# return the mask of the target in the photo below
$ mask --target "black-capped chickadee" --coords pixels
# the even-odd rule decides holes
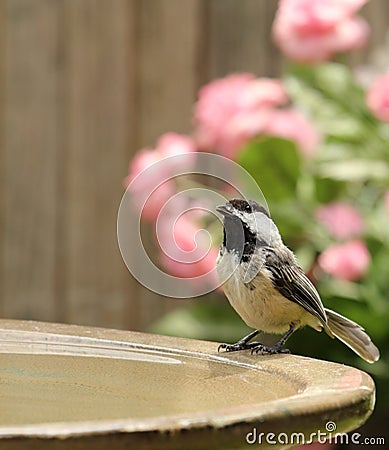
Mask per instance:
[[[234,199],[216,209],[223,215],[224,233],[223,241],[217,261],[217,270],[220,278],[223,282],[223,289],[231,305],[246,323],[256,330],[234,344],[220,344],[219,350],[233,351],[249,349],[253,352],[264,354],[289,353],[283,346],[294,331],[303,326],[308,325],[318,331],[324,329],[331,338],[337,337],[367,362],[373,363],[379,359],[379,351],[370,338],[358,324],[323,306],[319,294],[299,265],[292,251],[285,246],[278,230],[265,208],[253,201]],[[257,342],[250,342],[260,331],[283,335],[279,342],[270,347]]]

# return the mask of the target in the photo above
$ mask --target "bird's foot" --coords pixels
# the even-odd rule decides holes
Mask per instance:
[[[258,345],[251,349],[251,354],[257,353],[255,354],[259,353],[263,355],[270,354],[289,354],[291,353],[289,349],[282,349],[280,345],[275,345],[271,347],[261,344]]]
[[[252,349],[260,345],[262,345],[257,342],[250,342],[252,343],[243,342],[239,341],[238,343],[232,344],[223,343],[218,346],[218,353],[222,350],[229,352],[239,351],[243,350]]]

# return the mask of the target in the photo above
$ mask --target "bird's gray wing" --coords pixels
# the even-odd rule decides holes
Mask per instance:
[[[276,253],[273,249],[268,247],[266,257],[265,267],[270,273],[274,287],[286,298],[297,303],[311,314],[319,319],[323,324],[327,323],[327,319],[325,311],[319,295],[316,289],[304,273],[300,266],[295,262],[294,257],[285,252],[282,253],[278,252]]]

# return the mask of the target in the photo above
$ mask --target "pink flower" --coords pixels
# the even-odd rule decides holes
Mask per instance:
[[[180,215],[176,220],[174,215],[166,215],[159,218],[164,222],[159,225],[158,242],[161,250],[160,255],[160,260],[164,267],[173,275],[184,278],[192,278],[205,277],[206,281],[216,287],[218,282],[215,267],[218,250],[210,245],[207,235],[201,233],[199,225],[194,221],[190,213]]]
[[[302,114],[295,110],[291,109],[274,110],[274,111],[270,119],[264,128],[263,133],[266,134],[280,137],[294,141],[304,156],[308,157],[314,154],[320,141],[320,136],[318,132],[308,120]]]
[[[183,171],[189,170],[193,160],[193,153],[195,149],[194,141],[190,137],[171,133],[166,133],[159,139],[155,150],[148,149],[144,149],[136,154],[130,165],[129,173],[124,182],[125,187],[129,189],[132,196],[133,205],[138,213],[142,215],[142,219],[152,222],[156,220],[163,206],[176,192],[176,186],[173,178],[178,175]],[[169,158],[174,156],[178,156],[175,158]]]
[[[243,73],[241,74],[233,74],[223,78],[215,80],[202,88],[199,92],[199,99],[195,106],[194,117],[196,129],[196,139],[202,149],[218,152],[225,156],[232,158],[247,140],[260,133],[269,119],[272,108],[287,102],[287,95],[280,81],[266,78],[255,78],[253,74]]]
[[[247,141],[255,136],[263,134],[282,137],[294,141],[305,156],[312,156],[320,140],[319,134],[303,115],[292,109],[277,109],[277,107],[287,102],[287,95],[280,81],[264,78],[257,79],[252,74],[235,74],[224,78],[216,80],[207,85],[200,90],[198,102],[195,109],[196,137],[200,147],[204,149],[216,151],[229,158],[234,158],[236,154]]]
[[[361,47],[366,43],[369,31],[369,27],[365,20],[355,14],[368,0],[280,0],[279,6],[273,26],[273,38],[282,51],[291,59],[304,62],[314,63],[329,59],[335,53],[342,52]]]
[[[156,147],[161,159],[180,155],[179,157],[171,160],[170,166],[172,170],[184,168],[185,169],[190,169],[194,162],[194,153],[196,150],[196,146],[194,141],[191,137],[174,133],[166,133],[158,139]]]
[[[355,281],[361,278],[366,273],[370,263],[370,255],[365,243],[361,240],[354,240],[343,244],[333,245],[327,248],[318,258],[318,263],[322,270],[336,278],[352,281]]]
[[[335,202],[319,207],[316,213],[317,220],[321,222],[334,237],[340,239],[346,239],[360,235],[364,230],[364,222],[362,217],[358,210],[349,204],[340,202]]]
[[[367,104],[370,109],[377,118],[383,121],[389,121],[389,73],[379,76],[367,92],[366,101]]]

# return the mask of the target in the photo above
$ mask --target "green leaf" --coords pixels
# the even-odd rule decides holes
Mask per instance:
[[[240,154],[238,162],[251,174],[258,184],[262,191],[265,197],[270,203],[288,199],[296,196],[297,181],[301,171],[301,160],[294,143],[288,140],[274,137],[271,137],[251,142]]]
[[[316,190],[316,198],[319,203],[329,203],[338,199],[341,198],[346,191],[348,185],[343,181],[330,178],[315,178]]]
[[[309,114],[323,133],[336,139],[357,142],[365,136],[364,124],[355,117],[351,115],[343,105],[322,93],[321,91],[299,79],[291,77],[286,77],[285,82],[288,93],[296,105]]]
[[[295,251],[295,255],[300,265],[303,269],[307,273],[314,263],[316,257],[316,253],[314,247],[306,244],[307,245],[302,245]]]
[[[321,176],[337,180],[352,181],[362,181],[375,179],[376,180],[387,180],[389,176],[389,166],[385,161],[380,161],[357,159],[346,160],[333,162],[323,163],[320,165],[319,172]]]
[[[349,68],[343,64],[333,63],[329,63],[313,67],[313,75],[317,88],[330,97],[340,100],[358,108],[359,112],[365,111],[365,106],[363,89],[357,84],[353,75]],[[352,97],[344,97],[345,94],[352,94]]]
[[[216,295],[210,295],[190,305],[176,309],[168,313],[151,326],[149,331],[160,334],[217,341],[222,342],[233,342],[239,340],[242,336],[246,335],[251,331],[241,319],[226,300]]]
[[[364,115],[367,113],[370,115],[365,104],[364,92],[361,86],[357,83],[353,74],[349,67],[338,63],[330,62],[315,66],[295,65],[290,68],[289,75],[293,78],[298,79],[305,84],[311,86],[325,97],[336,101],[346,107],[346,109],[352,109],[354,114],[360,114]]]
[[[359,142],[377,135],[378,123],[368,110],[365,103],[365,97],[363,89],[357,84],[350,70],[344,65],[333,63],[327,63],[316,67],[298,66],[293,66],[285,78],[284,82],[289,95],[297,106],[306,111],[314,120],[322,131],[328,136],[340,141]]]
[[[323,279],[320,284],[320,292],[323,297],[338,297],[340,298],[358,301],[362,301],[361,294],[361,288],[359,284],[354,282],[329,277]]]

